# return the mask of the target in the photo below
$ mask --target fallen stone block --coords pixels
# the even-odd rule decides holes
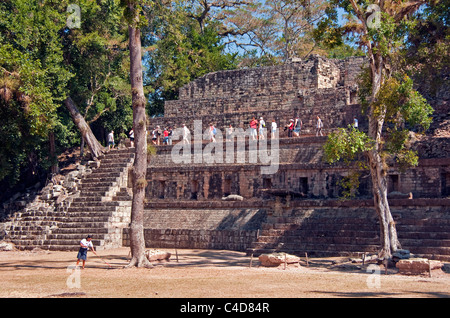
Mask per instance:
[[[413,194],[411,192],[407,193],[402,193],[397,191],[393,191],[393,192],[388,193],[388,199],[413,199]]]
[[[392,255],[392,257],[394,260],[409,259],[411,256],[410,251],[408,250],[402,249],[398,249],[400,250],[396,250]]]
[[[0,251],[14,251],[15,249],[15,247],[13,243],[4,241],[1,241],[0,244]]]
[[[434,260],[430,260],[423,258],[417,258],[413,259],[404,259],[397,262],[396,266],[399,270],[399,274],[410,275],[425,275],[429,274],[433,270],[440,270],[443,265],[440,261]]]
[[[288,264],[292,264],[297,263],[300,261],[300,257],[297,257],[297,256],[284,253],[271,253],[269,254],[262,254],[259,256],[259,260],[262,266],[269,267],[276,267],[280,265],[285,263]]]
[[[229,195],[225,197],[222,197],[222,200],[225,201],[243,201],[243,197],[239,195]]]
[[[171,253],[165,251],[153,249],[151,250],[147,250],[145,253],[145,254],[147,258],[150,262],[157,261],[161,261],[166,260],[168,261],[171,256]]]

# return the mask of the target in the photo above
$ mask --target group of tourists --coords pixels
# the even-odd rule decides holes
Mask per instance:
[[[161,143],[164,145],[172,145],[172,141],[173,129],[172,127],[167,127],[163,130],[161,129],[159,125],[154,129],[153,129],[151,133],[152,137],[152,143],[155,145],[161,145]]]
[[[253,140],[260,140],[266,138],[266,131],[270,129],[270,135],[272,139],[279,135],[278,126],[274,118],[268,126],[263,117],[260,117],[258,121],[254,116],[249,123],[250,133],[250,137]],[[168,127],[162,130],[158,124],[151,132],[151,139],[154,145],[172,145],[173,127]],[[283,128],[288,138],[296,137],[300,137],[303,127],[303,122],[298,116],[291,119],[285,124]],[[190,144],[191,140],[191,132],[185,124],[182,124],[182,140],[183,144]],[[323,131],[324,123],[318,114],[315,121],[315,136],[323,136]],[[216,142],[216,138],[217,130],[214,124],[210,123],[207,131],[209,140],[211,142]],[[230,124],[225,128],[226,140],[231,140],[235,128]],[[129,134],[131,145],[133,147],[134,139],[134,133],[132,129]],[[108,136],[108,145],[114,145],[114,140],[111,132],[110,136]],[[356,117],[354,117],[352,126],[358,129],[358,121]]]
[[[297,117],[290,119],[284,127],[284,132],[287,132],[287,136],[290,138],[296,136],[294,137],[299,137],[301,133],[303,127],[303,123],[301,119],[297,115]],[[251,135],[254,140],[258,138],[260,139],[264,139],[265,133],[265,129],[266,125],[262,116],[259,121],[253,117],[250,123]],[[316,129],[316,136],[323,136],[322,130],[323,126],[323,122],[320,116],[317,116],[315,125]],[[275,138],[277,131],[278,127],[276,122],[273,118],[270,129],[272,138]]]

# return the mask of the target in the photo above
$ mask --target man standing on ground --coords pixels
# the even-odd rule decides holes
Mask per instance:
[[[80,241],[80,248],[77,255],[77,261],[76,266],[78,266],[81,259],[82,263],[82,267],[84,270],[85,266],[85,262],[87,258],[87,254],[89,247],[95,255],[95,253],[93,245],[91,241],[92,237],[89,235],[88,236]]]

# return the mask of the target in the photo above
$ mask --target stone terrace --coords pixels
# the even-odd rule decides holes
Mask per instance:
[[[172,162],[172,146],[158,146],[157,154],[150,159],[151,164],[147,172],[146,239],[149,246],[170,247],[225,248],[243,250],[253,253],[275,249],[297,253],[333,255],[376,251],[379,241],[378,221],[372,205],[370,176],[366,174],[361,177],[358,200],[343,202],[339,199],[342,189],[338,182],[352,170],[342,165],[328,165],[323,162],[323,145],[327,137],[314,137],[315,118],[319,114],[324,122],[325,134],[339,127],[345,127],[352,122],[353,115],[358,117],[361,129],[365,129],[366,123],[358,104],[356,79],[364,62],[364,58],[351,58],[343,60],[329,60],[316,55],[308,59],[281,66],[218,72],[205,75],[181,88],[178,100],[166,102],[164,117],[152,119],[148,128],[187,125],[193,133],[193,120],[201,120],[204,128],[211,122],[223,131],[229,124],[246,129],[251,118],[263,116],[268,124],[274,118],[281,129],[279,144],[280,161],[278,171],[271,175],[261,175],[261,162],[252,163],[197,163],[192,157],[186,164]],[[403,172],[394,167],[388,171],[388,184],[393,212],[397,221],[401,239],[411,252],[444,259],[449,259],[449,200],[444,198],[449,194],[450,158],[438,151],[439,145],[430,150],[430,141],[416,145],[422,158],[418,167]],[[302,137],[287,139],[282,129],[289,119],[299,115],[303,122]],[[223,200],[227,195],[238,195],[243,200],[231,202]],[[252,220],[251,225],[242,223],[246,216]],[[195,145],[190,145],[187,152],[194,153]],[[203,140],[202,151],[208,145]],[[127,231],[123,237],[127,245]],[[249,152],[248,142],[244,151]]]
[[[365,59],[328,60],[314,55],[307,60],[274,67],[218,72],[205,75],[180,89],[180,100],[166,102],[164,117],[150,119],[149,130],[157,125],[177,127],[184,123],[193,131],[193,120],[202,120],[204,128],[210,121],[222,130],[226,125],[247,128],[250,118],[263,116],[267,122],[274,118],[281,129],[288,119],[298,114],[305,125],[300,138],[287,138],[281,133],[279,141],[279,166],[274,174],[261,174],[262,161],[249,162],[250,144],[247,140],[242,150],[245,154],[245,162],[237,162],[237,148],[233,161],[209,164],[202,160],[197,162],[192,155],[196,149],[203,153],[211,144],[204,140],[185,147],[189,160],[184,163],[174,163],[172,146],[155,146],[157,152],[150,157],[147,178],[145,214],[145,238],[147,247],[227,249],[243,251],[256,255],[263,252],[277,250],[303,255],[345,255],[376,252],[379,244],[378,220],[373,207],[370,178],[367,173],[362,175],[357,199],[341,201],[342,188],[339,183],[352,169],[342,164],[329,165],[323,162],[323,145],[327,137],[314,137],[314,118],[320,114],[325,124],[325,133],[350,124],[353,116],[358,115],[361,129],[365,129],[365,122],[360,111],[355,80]],[[76,249],[81,235],[92,234],[99,249],[129,244],[130,196],[131,190],[128,184],[128,170],[132,162],[132,149],[112,151],[101,160],[100,167],[82,181],[82,188],[78,195],[51,211],[25,209],[15,214],[9,222],[8,237],[21,248]],[[450,261],[450,159],[445,150],[448,143],[448,103],[434,102],[435,108],[445,112],[435,115],[432,133],[417,141],[420,158],[419,166],[405,171],[392,167],[387,176],[391,208],[403,247],[417,255]],[[220,146],[226,151],[226,145],[219,141],[213,147],[215,156]]]

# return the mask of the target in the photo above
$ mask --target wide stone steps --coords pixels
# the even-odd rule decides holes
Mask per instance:
[[[103,191],[106,187],[106,189],[111,187],[114,186],[115,182],[116,181],[100,182],[95,181],[88,183],[82,183],[81,188],[82,191],[86,190],[95,191]]]
[[[339,254],[362,253],[376,253],[380,247],[379,226],[377,222],[360,217],[341,217],[337,218],[330,212],[326,212],[324,217],[318,217],[302,218],[294,216],[282,217],[273,216],[264,223],[257,239],[247,251],[248,254],[258,255],[278,251],[292,253],[300,256],[307,254],[313,256],[330,256]],[[420,218],[413,214],[409,215],[404,214],[397,222],[396,226],[400,242],[403,248],[408,249],[414,254],[421,257],[427,257],[433,259],[450,260],[450,234],[449,230],[450,218],[437,219],[429,218]]]
[[[118,231],[115,227],[111,227],[111,222],[124,223],[123,218],[115,215],[131,204],[130,197],[123,187],[117,187],[119,181],[127,171],[127,166],[132,163],[134,155],[129,149],[124,150],[112,150],[101,159],[100,166],[82,180],[79,196],[73,199],[69,207],[64,211],[41,212],[30,210],[15,215],[9,234],[10,240],[20,249],[28,249],[39,248],[49,250],[78,250],[80,240],[87,235],[93,235],[93,243],[96,249],[108,248],[117,237]],[[120,215],[127,213],[121,211]]]

